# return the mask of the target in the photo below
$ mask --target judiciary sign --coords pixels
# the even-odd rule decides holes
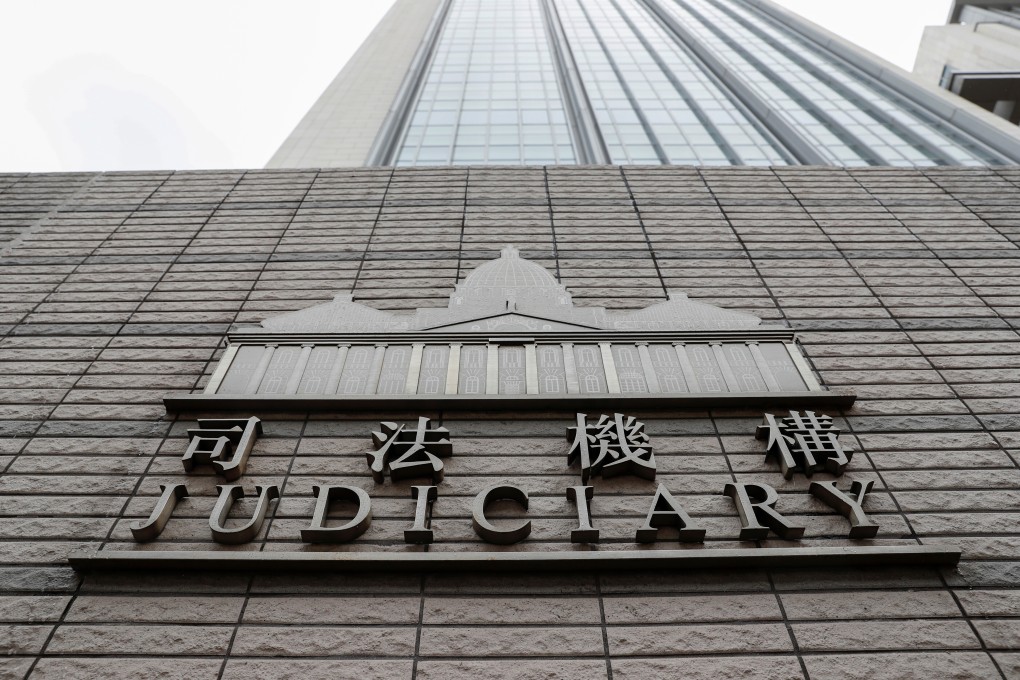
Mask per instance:
[[[372,494],[361,477],[348,483],[315,485],[314,506],[299,540],[320,549],[277,552],[184,551],[159,538],[189,493],[187,482],[164,484],[148,518],[132,525],[131,535],[146,550],[104,550],[73,554],[69,561],[81,568],[134,565],[213,568],[412,569],[445,568],[556,568],[797,566],[911,563],[954,564],[960,551],[909,543],[869,543],[881,530],[865,509],[873,481],[839,483],[854,454],[841,443],[835,421],[822,410],[850,406],[855,395],[831,392],[819,384],[788,328],[763,326],[758,318],[671,295],[668,301],[629,314],[573,305],[570,294],[543,268],[506,247],[498,259],[482,265],[458,285],[446,309],[421,309],[410,315],[377,311],[340,295],[332,302],[266,320],[261,328],[230,334],[230,344],[203,394],[166,397],[168,411],[218,417],[198,419],[181,462],[187,475],[214,475],[223,482],[208,520],[210,546],[247,544],[257,537],[281,491],[275,484],[255,486],[254,504],[243,520],[228,519],[236,501],[245,497],[242,484],[250,455],[263,432],[262,413],[365,410],[394,412],[394,418],[365,433],[365,471],[376,486],[406,481],[415,513],[403,531],[404,552],[346,550],[372,526]],[[576,526],[567,535],[541,537],[573,543],[574,549],[467,552],[428,550],[444,538],[432,525],[433,508],[442,503],[446,465],[456,460],[457,434],[419,414],[424,409],[445,413],[483,409],[517,414],[532,408],[568,416],[562,458],[564,470],[580,478],[562,489]],[[707,410],[734,407],[759,411],[762,419],[754,434],[763,444],[763,456],[776,462],[778,481],[821,473],[833,479],[809,482],[808,493],[845,518],[844,543],[839,547],[798,546],[806,528],[783,514],[781,493],[766,479],[727,482],[718,490],[736,510],[740,541],[784,540],[790,547],[704,548],[709,531],[684,507],[684,499],[656,480],[655,443],[640,419],[642,410]],[[494,545],[526,544],[532,533],[527,485],[509,481],[481,488],[472,501],[470,524],[479,541]],[[644,517],[632,527],[633,547],[604,544],[599,522],[590,505],[598,493],[594,479],[629,475],[648,485]],[[517,513],[493,515],[491,505],[516,505]],[[349,510],[342,521],[329,515],[340,504]]]

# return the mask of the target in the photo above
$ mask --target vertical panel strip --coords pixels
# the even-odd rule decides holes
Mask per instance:
[[[296,394],[313,348],[314,344],[303,344],[300,354],[292,373],[286,385],[284,392],[286,394]]]
[[[405,385],[405,394],[416,394],[420,377],[424,347],[424,343],[413,343],[411,357],[410,357],[407,377]]]
[[[498,345],[493,343],[486,344],[487,350],[486,379],[486,394],[498,394],[499,365],[498,358]]]
[[[580,389],[576,366],[574,351],[574,344],[569,342],[562,343],[566,387],[568,394],[578,394]]]
[[[730,392],[737,392],[741,391],[739,383],[735,375],[723,350],[721,343],[715,342],[710,344],[713,350],[716,360],[719,365],[728,388]]]
[[[757,367],[763,378],[769,391],[776,392],[781,391],[781,386],[773,373],[761,351],[758,342],[746,342],[754,359]]]
[[[662,391],[652,362],[647,342],[638,342],[637,346],[646,382],[647,388],[649,393],[659,393]]]
[[[683,375],[688,387],[688,391],[692,393],[698,393],[702,391],[697,375],[687,353],[685,343],[681,342],[674,343],[674,344]]]
[[[816,379],[812,370],[793,342],[783,342],[791,358],[799,371],[802,378],[810,391],[821,391],[822,387]]]
[[[266,345],[263,355],[245,389],[245,394],[255,394],[265,375],[269,367],[277,346],[276,344]]]
[[[372,363],[370,369],[368,379],[366,383],[365,394],[368,395],[377,393],[385,357],[387,343],[380,343],[376,345]]]
[[[621,392],[617,370],[611,349],[611,343],[607,342],[600,342],[599,345],[601,352],[606,379],[607,389],[608,393],[613,394],[617,394]]]
[[[460,355],[462,343],[451,343],[448,364],[445,392],[447,394],[457,394],[458,390],[460,367]]]
[[[535,343],[525,345],[526,394],[539,394],[539,389],[537,355],[537,347]]]
[[[332,368],[324,389],[324,393],[332,395],[337,393],[345,364],[350,344],[339,344],[337,354]]]
[[[239,345],[229,345],[224,352],[204,391],[205,394],[215,394],[219,388],[229,369],[239,349]]]

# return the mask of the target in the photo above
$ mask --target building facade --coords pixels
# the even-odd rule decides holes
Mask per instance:
[[[947,26],[926,27],[913,72],[927,82],[938,85],[1014,124],[1020,123],[1020,5],[1006,2],[973,2],[961,0],[954,4]]]
[[[0,217],[10,238],[0,262],[4,300],[0,501],[0,606],[3,677],[653,678],[1007,678],[1020,676],[1018,564],[1017,280],[1020,176],[1015,168],[926,169],[604,167],[455,168],[13,175],[0,177]],[[833,417],[846,465],[831,447],[812,476],[802,458],[789,471],[758,428],[792,410]],[[600,443],[615,415],[632,447],[621,470],[576,449],[578,427]],[[737,501],[753,485],[773,488],[784,524],[749,527]],[[857,519],[814,486],[829,484],[864,509]],[[315,521],[324,487],[340,487],[329,521]],[[417,456],[399,427],[416,431],[434,459]],[[571,390],[560,360],[570,356],[583,392]],[[487,504],[478,495],[501,486],[518,488]],[[405,339],[418,362],[393,359]],[[202,448],[224,437],[227,456]]]
[[[897,166],[994,165],[1020,162],[1020,134],[978,108],[921,84],[894,67],[766,0],[400,0],[273,157],[267,167],[604,164]]]
[[[642,680],[685,678],[1020,678],[1020,365],[1020,171],[1016,129],[987,111],[925,86],[764,0],[400,0],[264,170],[0,175],[0,675],[5,678],[320,678]]]

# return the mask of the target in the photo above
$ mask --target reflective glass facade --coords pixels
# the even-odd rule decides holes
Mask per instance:
[[[745,5],[731,0],[663,0],[660,5],[684,25],[748,84],[774,111],[794,125],[830,162],[841,165],[881,165],[904,166],[985,164],[993,159],[959,135],[955,135],[933,115],[926,115],[902,97],[897,97],[852,68],[763,15],[751,16]]]
[[[744,0],[446,0],[429,59],[423,59],[392,157],[384,161],[398,165],[619,163],[624,164],[763,165],[804,164],[906,166],[1001,164],[1008,160],[937,115],[781,21]]]
[[[721,88],[674,37],[635,0],[560,0],[556,5],[612,163],[639,163],[715,165],[784,165],[788,158],[781,146],[767,139],[753,120]]]
[[[573,164],[576,159],[539,0],[456,0],[451,6],[397,157],[398,165],[486,164]]]

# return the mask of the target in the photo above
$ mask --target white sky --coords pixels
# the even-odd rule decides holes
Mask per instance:
[[[393,0],[176,0],[167,3],[148,0],[4,0],[0,8],[0,172],[262,167],[387,9]],[[951,0],[776,0],[783,5],[910,70],[923,26],[944,23]]]

